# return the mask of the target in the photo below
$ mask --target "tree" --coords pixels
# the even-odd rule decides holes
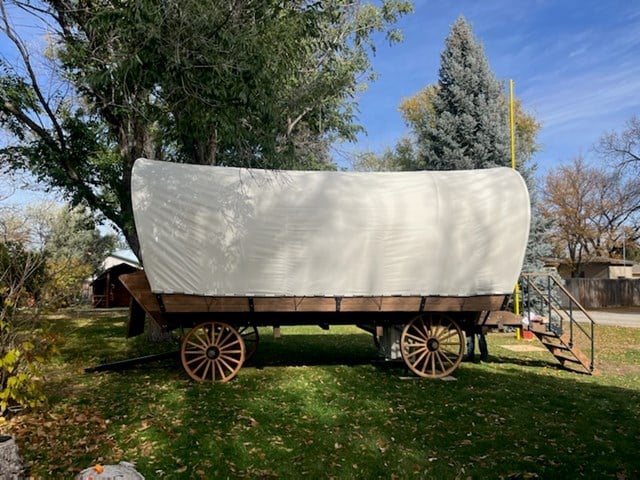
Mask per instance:
[[[42,284],[32,289],[34,299],[42,300],[45,307],[52,308],[71,305],[77,303],[81,297],[83,283],[99,270],[105,258],[114,250],[116,243],[116,235],[102,235],[96,225],[95,219],[86,208],[55,205],[46,203],[22,208],[3,206],[0,210],[3,214],[0,220],[0,242],[5,245],[14,245],[30,255],[37,255],[42,261],[42,275],[31,275],[29,282],[38,282]]]
[[[356,154],[352,161],[352,169],[356,171],[364,171],[368,172],[381,171],[406,171],[415,170],[415,151],[412,139],[405,137],[398,141],[394,148],[388,148],[380,155],[374,152],[367,151]]]
[[[43,404],[44,395],[41,389],[41,380],[38,375],[41,366],[55,351],[51,337],[45,332],[39,320],[40,308],[33,308],[34,300],[40,297],[41,288],[46,283],[45,260],[41,252],[29,250],[22,242],[5,239],[9,237],[22,238],[23,232],[13,235],[5,229],[6,235],[0,241],[0,416],[4,414],[8,407],[16,404],[25,407],[33,407]],[[23,224],[18,227],[23,230]],[[5,213],[1,208],[0,213]]]
[[[435,170],[485,168],[493,166],[510,164],[510,149],[508,113],[503,97],[503,86],[495,77],[490,68],[482,47],[474,37],[470,27],[461,16],[454,24],[445,42],[445,48],[442,54],[437,87],[432,93],[432,112],[425,108],[424,115],[415,127],[419,152],[418,162],[423,168]]]
[[[539,148],[536,138],[541,126],[534,116],[525,110],[520,99],[514,98],[515,153],[518,168],[526,170],[522,173],[532,176],[536,166],[531,165],[531,161]],[[399,107],[402,116],[405,122],[410,129],[414,138],[419,138],[420,132],[425,130],[428,122],[434,127],[435,110],[433,103],[440,88],[436,83],[425,87],[414,95],[403,99]],[[499,100],[504,109],[508,108],[509,99],[502,91]],[[413,161],[417,164],[418,160],[416,157]]]
[[[609,132],[603,135],[596,147],[596,151],[622,168],[628,167],[636,170],[640,169],[640,117],[634,116],[627,121],[624,129],[621,133],[613,132]]]
[[[114,251],[117,242],[114,234],[103,235],[97,227],[95,217],[84,206],[71,207],[67,205],[48,210],[49,216],[44,234],[44,242],[43,249],[46,256],[51,259],[60,260],[74,259],[90,268],[90,274],[97,273],[106,257]]]
[[[0,29],[16,49],[23,65],[0,64],[0,124],[13,135],[15,141],[0,151],[0,157],[5,168],[28,170],[52,187],[64,190],[75,205],[84,202],[119,226],[135,254],[139,250],[130,201],[130,179],[133,162],[139,157],[192,163],[280,168],[327,168],[327,147],[333,138],[353,139],[359,127],[354,124],[354,96],[359,79],[371,72],[368,56],[373,50],[372,33],[384,30],[390,40],[398,40],[398,33],[388,27],[411,8],[407,0],[386,0],[378,7],[352,0],[232,2],[212,0],[109,2],[13,0],[0,2]],[[49,97],[26,42],[19,37],[8,6],[29,12],[34,20],[43,18],[52,40],[49,56],[59,75],[53,80],[65,84]]]
[[[116,248],[116,235],[103,235],[97,227],[95,219],[85,207],[79,206],[74,208],[64,206],[48,210],[48,216],[44,218],[45,223],[42,234],[44,242],[42,249],[46,259],[46,271],[48,278],[47,288],[43,292],[47,297],[48,302],[52,307],[68,306],[79,303],[82,298],[82,286],[93,275],[98,272],[105,258]]]
[[[611,258],[622,258],[623,242],[628,242],[632,245],[640,239],[640,185],[632,179],[625,179],[618,170],[599,168],[590,165],[579,156],[567,165],[562,165],[550,171],[545,180],[545,187],[541,209],[544,216],[552,222],[551,239],[556,256],[569,259],[574,276],[578,274],[581,263],[588,259],[600,256]]]

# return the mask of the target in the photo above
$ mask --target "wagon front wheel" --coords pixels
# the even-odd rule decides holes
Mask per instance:
[[[455,370],[461,362],[464,351],[464,338],[461,330],[454,320],[444,314],[427,314],[416,317],[405,326],[401,335],[401,350],[404,361],[413,372],[422,377],[435,378],[445,377]]]
[[[245,361],[246,350],[244,340],[238,331],[226,323],[214,321],[207,321],[197,325],[188,332],[182,340],[181,351],[181,361],[186,372],[193,379],[200,382],[208,380],[216,382],[226,382],[235,377]]]

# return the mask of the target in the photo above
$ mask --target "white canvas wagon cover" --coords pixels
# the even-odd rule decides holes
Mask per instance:
[[[132,202],[146,275],[154,293],[181,293],[214,296],[388,296],[396,295],[463,296],[511,293],[520,273],[528,236],[530,216],[529,198],[525,183],[518,173],[507,168],[466,171],[385,172],[279,171],[189,165],[138,159],[132,171]]]

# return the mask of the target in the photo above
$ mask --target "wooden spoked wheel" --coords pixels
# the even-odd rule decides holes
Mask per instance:
[[[404,361],[413,372],[422,377],[437,378],[445,377],[455,370],[461,362],[464,351],[464,339],[462,331],[454,320],[444,314],[427,314],[416,317],[405,326],[401,335],[401,350]]]
[[[239,371],[245,360],[246,351],[243,338],[236,329],[225,323],[214,321],[207,321],[199,324],[189,331],[183,339],[181,349],[181,359],[184,369],[191,378],[200,382],[207,381],[226,382],[232,379]]]
[[[251,358],[256,351],[258,347],[259,341],[259,335],[258,330],[255,326],[251,325],[246,325],[238,328],[238,332],[242,337],[244,341],[245,345],[245,361]]]

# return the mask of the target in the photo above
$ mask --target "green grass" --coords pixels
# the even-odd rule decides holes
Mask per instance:
[[[640,468],[637,446],[640,442],[640,329],[598,327],[596,352],[599,375],[589,376],[563,371],[548,352],[516,353],[502,346],[539,343],[514,340],[514,334],[489,334],[490,363],[461,365],[454,374],[456,381],[414,379],[405,369],[371,364],[376,355],[370,336],[353,327],[332,327],[328,333],[316,327],[282,327],[283,339],[273,340],[270,328],[261,329],[261,343],[255,357],[228,384],[198,384],[188,379],[177,360],[166,360],[119,372],[84,374],[81,370],[104,359],[115,360],[176,348],[176,344],[148,345],[141,338],[125,339],[124,315],[70,315],[53,318],[53,327],[63,340],[60,356],[47,371],[48,408],[44,411],[21,414],[0,425],[0,430],[15,435],[32,475],[37,478],[66,478],[95,463],[134,462],[145,478],[360,478],[365,479],[448,478],[639,478]]]

